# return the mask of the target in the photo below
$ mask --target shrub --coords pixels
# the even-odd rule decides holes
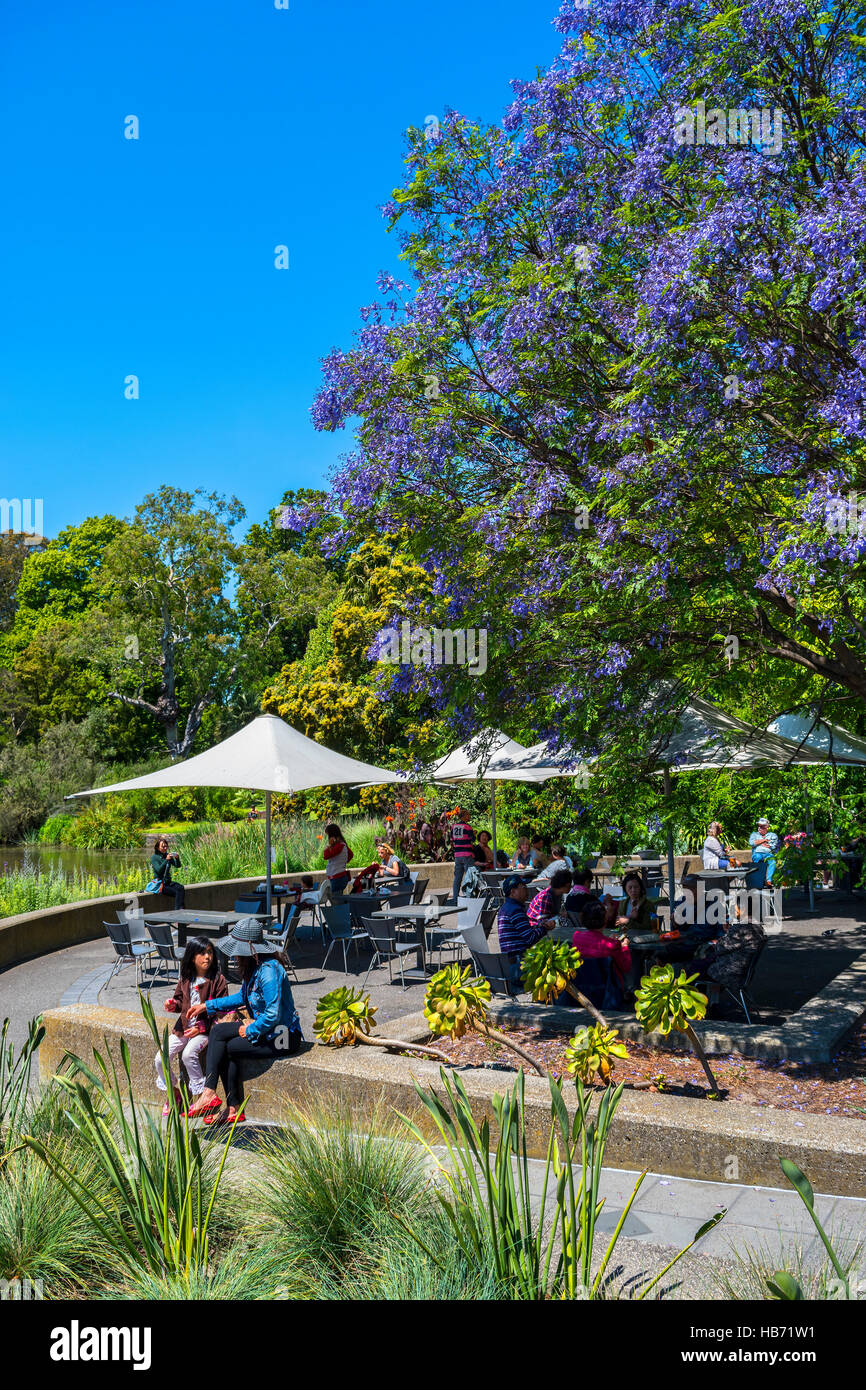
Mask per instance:
[[[144,825],[138,814],[123,798],[115,796],[99,797],[93,799],[76,819],[69,831],[67,843],[81,848],[94,849],[134,849],[143,847]]]
[[[76,821],[77,817],[70,813],[59,813],[51,816],[47,819],[38,832],[37,841],[42,844],[57,845],[70,843],[69,834]]]
[[[287,1108],[285,1127],[265,1135],[258,1150],[265,1170],[256,1185],[261,1231],[272,1238],[287,1270],[299,1265],[315,1283],[324,1278],[341,1284],[355,1275],[372,1273],[382,1258],[384,1247],[395,1239],[403,1247],[403,1233],[393,1220],[395,1214],[411,1222],[421,1219],[430,1207],[424,1152],[401,1136],[396,1123],[379,1112],[356,1133],[357,1120],[347,1102],[313,1099]]]
[[[71,878],[56,870],[40,873],[29,870],[17,870],[0,876],[0,918],[38,911],[67,903],[120,894],[128,895],[142,892],[150,875],[150,871],[143,868],[123,870],[106,877],[76,872]]]

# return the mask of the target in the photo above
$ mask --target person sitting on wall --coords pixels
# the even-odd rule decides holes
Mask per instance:
[[[198,1097],[203,1092],[205,1083],[202,1061],[208,1042],[209,1024],[206,1017],[195,1019],[190,1017],[190,1008],[211,998],[222,998],[228,995],[228,983],[219,969],[212,941],[195,936],[188,941],[180,966],[178,982],[173,997],[164,1001],[165,1012],[179,1015],[168,1041],[168,1060],[170,1079],[178,1106],[182,1106],[182,1097],[172,1065],[179,1056],[186,1072],[192,1097]],[[161,1049],[155,1057],[158,1090],[167,1091],[164,1060]],[[167,1117],[171,1107],[168,1099],[163,1108],[163,1118]]]
[[[242,1067],[244,1058],[265,1061],[296,1054],[304,1040],[288,977],[288,959],[278,946],[265,941],[262,925],[253,917],[238,919],[228,936],[216,941],[215,948],[235,963],[241,976],[241,988],[236,993],[219,998],[210,998],[190,1007],[189,1018],[194,1019],[206,1014],[209,1020],[226,1011],[243,1008],[251,1015],[246,1023],[216,1022],[210,1031],[207,1055],[207,1071],[204,1090],[187,1113],[187,1118],[203,1118],[205,1124],[240,1122],[245,1118]],[[223,1116],[216,1117],[222,1107],[215,1087],[220,1079],[224,1086],[227,1110]]]
[[[185,889],[182,883],[172,878],[172,866],[177,867],[181,864],[177,853],[170,850],[169,841],[165,836],[161,836],[156,842],[150,862],[155,882],[159,881],[160,887],[158,891],[173,898],[175,907],[180,910],[185,909]]]

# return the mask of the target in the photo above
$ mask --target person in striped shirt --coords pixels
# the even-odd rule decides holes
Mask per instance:
[[[530,903],[527,912],[529,921],[535,926],[547,922],[555,925],[559,917],[564,897],[571,891],[573,880],[573,873],[567,869],[559,869],[553,874],[549,886],[537,893]]]

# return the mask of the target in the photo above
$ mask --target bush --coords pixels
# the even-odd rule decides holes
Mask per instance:
[[[411,1223],[429,1213],[431,1204],[424,1152],[408,1142],[383,1112],[364,1124],[364,1132],[355,1132],[355,1120],[349,1103],[311,1099],[306,1103],[288,1108],[285,1127],[267,1134],[258,1150],[265,1170],[256,1185],[262,1232],[272,1238],[287,1270],[297,1266],[313,1281],[334,1285],[372,1274],[382,1261],[384,1249],[393,1242],[405,1250],[404,1232],[394,1219],[395,1215]]]
[[[88,849],[143,849],[144,825],[134,810],[119,796],[100,796],[93,799],[76,819],[68,834],[67,844]]]
[[[69,835],[78,817],[70,813],[61,813],[50,816],[38,831],[37,842],[41,844],[58,845],[71,843],[69,839]]]
[[[128,895],[142,892],[151,872],[143,868],[122,871],[106,877],[78,872],[70,878],[56,869],[46,873],[36,873],[31,870],[18,870],[0,876],[0,918],[38,911],[72,902],[122,894]]]

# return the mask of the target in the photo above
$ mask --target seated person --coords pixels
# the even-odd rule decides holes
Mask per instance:
[[[550,921],[553,926],[557,924],[564,901],[572,886],[573,877],[571,871],[561,868],[554,873],[548,886],[534,896],[528,906],[527,913],[530,922],[537,924]]]
[[[511,866],[515,869],[527,869],[532,867],[532,855],[530,843],[528,837],[524,836],[519,838],[516,849],[511,861]]]
[[[757,830],[750,835],[749,844],[752,851],[752,862],[759,863],[765,859],[767,866],[764,887],[771,887],[773,878],[776,868],[776,856],[779,846],[778,836],[770,830],[770,822],[765,816],[757,821]]]
[[[579,868],[573,872],[573,886],[567,897],[564,905],[567,911],[580,915],[590,903],[600,904],[600,900],[593,890],[593,874],[589,868]]]
[[[721,823],[716,821],[710,824],[702,849],[703,865],[705,869],[712,869],[736,867],[735,861],[731,857],[732,851],[724,846],[721,840],[722,830]]]
[[[286,902],[297,907],[306,906],[316,906],[320,900],[320,892],[312,875],[306,874],[301,877],[300,883],[286,885]]]
[[[508,855],[501,849],[497,849],[496,858],[496,867],[499,869],[507,869],[511,867],[511,864]]]
[[[626,933],[622,930],[618,937],[612,938],[604,935],[605,923],[605,913],[600,903],[596,901],[588,903],[582,915],[581,925],[573,934],[572,943],[585,960],[610,958],[621,987],[625,987],[626,980],[632,968],[632,959]]]
[[[495,863],[493,853],[490,832],[484,831],[479,832],[478,842],[479,846],[483,852],[483,862],[486,868],[491,869],[495,867]]]
[[[543,838],[540,836],[534,836],[531,841],[530,854],[530,866],[538,872],[544,868],[548,861],[548,857],[544,849]]]
[[[560,844],[553,844],[552,849],[552,858],[536,877],[540,880],[551,879],[556,872],[564,869],[572,873],[573,867],[570,858],[566,855],[564,847]]]
[[[377,871],[377,876],[385,881],[392,880],[405,879],[409,877],[409,872],[408,868],[385,838],[378,835],[375,840],[377,854],[380,862]]]
[[[751,957],[765,942],[766,935],[761,924],[742,919],[724,928],[716,939],[701,947],[694,963],[703,975],[724,987],[735,990],[744,976]]]
[[[500,953],[511,957],[511,973],[512,983],[519,987],[521,983],[520,964],[523,953],[544,936],[555,924],[555,919],[534,923],[530,921],[526,908],[528,892],[527,884],[522,877],[510,876],[503,883],[504,902],[499,910],[497,921]]]
[[[618,907],[614,917],[613,925],[619,929],[630,929],[644,931],[652,929],[652,911],[641,874],[637,872],[628,872],[623,877],[622,886],[627,898],[624,906]]]

